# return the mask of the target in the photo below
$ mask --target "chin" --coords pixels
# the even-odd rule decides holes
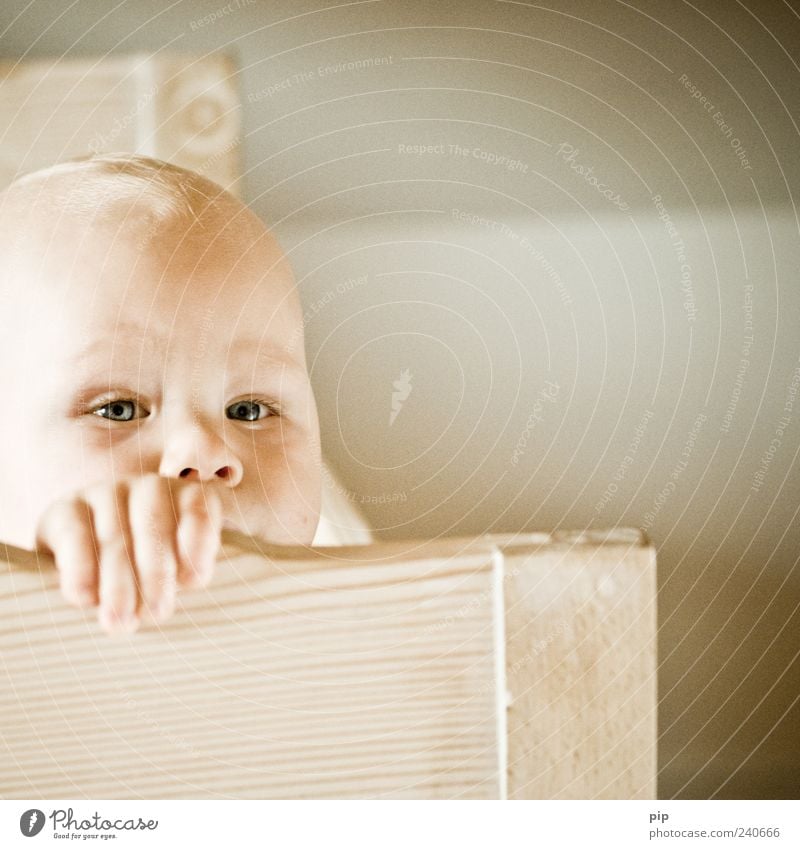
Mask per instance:
[[[223,521],[223,529],[231,530],[261,539],[268,543],[283,545],[311,546],[315,537],[319,518],[318,514],[294,514],[284,517],[274,517],[269,523],[249,522],[238,523],[227,520]]]
[[[316,522],[312,522],[301,527],[290,527],[284,526],[268,536],[269,541],[277,544],[310,547],[314,539],[316,531]]]

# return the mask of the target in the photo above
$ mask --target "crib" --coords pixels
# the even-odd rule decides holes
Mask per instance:
[[[538,798],[651,798],[655,797],[656,689],[655,552],[637,532],[618,530],[604,533],[499,535],[303,549],[268,545],[228,532],[215,576],[208,589],[181,594],[176,615],[163,626],[144,623],[139,632],[120,640],[107,637],[88,613],[69,607],[61,596],[52,562],[6,547],[0,574],[2,620],[0,694],[3,716],[0,798]]]
[[[378,540],[326,464],[321,522],[312,548],[282,547],[227,531],[214,579],[207,589],[181,594],[176,615],[164,626],[147,625],[129,638],[110,640],[89,614],[70,608],[61,597],[52,561],[0,544],[0,701],[4,718],[0,738],[0,798],[364,798],[495,799],[647,798],[656,797],[656,613],[655,550],[637,530],[508,534],[397,541]],[[26,171],[93,150],[133,150],[198,170],[237,193],[240,120],[233,68],[226,56],[133,56],[5,65],[0,72],[0,113],[9,117],[0,162],[0,186]],[[30,130],[56,114],[61,128],[58,142]],[[217,116],[198,129],[197,114]]]

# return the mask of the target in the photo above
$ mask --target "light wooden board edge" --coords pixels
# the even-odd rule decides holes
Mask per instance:
[[[221,536],[222,545],[220,559],[231,560],[245,555],[256,554],[263,558],[266,564],[284,561],[294,563],[293,568],[313,569],[329,560],[347,559],[355,563],[392,562],[448,558],[469,554],[481,555],[494,551],[497,547],[493,541],[486,537],[395,540],[376,541],[372,543],[316,547],[272,544],[259,538],[224,529]],[[46,552],[30,551],[0,541],[0,573],[13,569],[25,571],[47,571],[56,568],[52,556]]]

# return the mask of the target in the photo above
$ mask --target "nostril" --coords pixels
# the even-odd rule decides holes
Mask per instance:
[[[187,467],[181,470],[178,474],[178,478],[185,479],[197,480],[204,479],[195,468]],[[224,466],[217,469],[213,476],[224,480],[233,479],[233,469],[229,466]]]

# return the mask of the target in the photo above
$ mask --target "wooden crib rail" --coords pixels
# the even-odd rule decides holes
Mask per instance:
[[[592,535],[505,535],[313,549],[273,546],[226,531],[216,574],[208,589],[181,593],[175,616],[162,626],[145,621],[134,635],[112,638],[100,630],[93,613],[78,611],[63,602],[52,562],[0,545],[0,710],[0,798],[655,798],[655,559],[653,550],[637,533],[623,530]]]

